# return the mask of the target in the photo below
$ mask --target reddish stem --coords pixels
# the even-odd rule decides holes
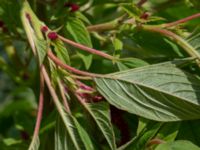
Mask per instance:
[[[199,13],[192,15],[188,17],[182,19],[169,23],[165,24],[164,27],[170,27],[175,26],[179,24],[184,23],[186,22],[200,17],[200,13]]]
[[[75,42],[65,38],[59,35],[59,37],[58,35],[59,39],[66,43],[71,45],[75,47],[88,52],[93,54],[98,55],[111,60],[116,59],[114,57],[105,53],[92,48],[90,48],[81,44]]]
[[[44,99],[44,79],[42,75],[42,73],[40,73],[40,88],[39,103],[37,115],[37,118],[35,127],[34,131],[33,138],[36,138],[38,135],[39,131],[42,118],[43,111]],[[41,68],[43,67],[42,65]]]
[[[156,144],[156,145],[159,144],[165,143],[165,141],[157,138],[153,138],[155,139],[150,140],[147,144],[148,147],[153,145]]]
[[[68,112],[70,114],[71,113],[69,105],[67,99],[65,95],[65,90],[61,82],[59,81],[61,80],[58,80],[58,84],[60,91],[60,92],[63,102],[66,112]]]
[[[53,60],[54,62],[55,63],[62,68],[80,75],[94,77],[101,77],[103,76],[99,74],[95,74],[79,70],[70,66],[66,64],[65,64],[60,60],[50,51],[48,51],[48,53],[47,53],[49,58]]]

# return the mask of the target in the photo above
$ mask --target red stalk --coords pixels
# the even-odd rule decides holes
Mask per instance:
[[[38,136],[41,122],[42,118],[43,111],[44,99],[44,79],[42,75],[42,73],[40,73],[40,88],[39,103],[37,115],[37,118],[35,127],[34,131],[33,138],[36,138]],[[43,68],[43,66],[40,67]]]
[[[71,45],[75,47],[88,52],[93,54],[101,56],[108,59],[112,60],[116,59],[114,57],[105,53],[92,48],[90,48],[81,44],[75,42],[65,38],[59,35],[58,34],[59,39],[66,43]]]
[[[54,61],[54,63],[61,67],[61,68],[66,69],[69,71],[73,72],[80,75],[92,77],[99,77],[103,76],[99,74],[95,74],[79,70],[70,66],[66,64],[65,64],[61,61],[50,51],[49,50],[47,54],[50,59]]]
[[[199,13],[192,15],[188,17],[182,19],[169,23],[165,24],[164,27],[170,27],[175,26],[179,24],[184,23],[186,22],[200,17],[200,13]]]

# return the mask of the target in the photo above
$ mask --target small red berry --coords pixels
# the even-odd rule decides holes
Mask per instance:
[[[96,102],[103,101],[103,97],[101,95],[97,95],[92,98],[93,102]]]
[[[42,26],[41,29],[42,32],[45,33],[48,31],[48,27],[46,26]]]
[[[64,7],[69,7],[71,9],[70,12],[74,12],[79,10],[80,7],[78,7],[80,6],[74,3],[73,3],[68,2],[64,4]]]
[[[148,19],[149,15],[147,12],[144,12],[140,17],[142,19],[146,19],[144,20]]]
[[[48,38],[52,40],[56,40],[58,37],[57,33],[55,32],[49,32],[47,36],[48,36]]]
[[[73,3],[72,5],[71,3],[71,12],[74,12],[79,10],[79,5]]]

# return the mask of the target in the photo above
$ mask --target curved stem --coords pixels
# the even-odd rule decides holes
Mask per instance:
[[[40,71],[40,88],[39,103],[37,115],[37,118],[35,127],[33,137],[30,145],[29,148],[30,150],[33,146],[34,148],[35,141],[37,140],[39,132],[41,122],[42,118],[43,111],[44,99],[44,79],[42,74]],[[43,67],[44,66],[41,66],[41,71]]]
[[[110,55],[100,51],[96,50],[92,48],[90,48],[81,44],[75,42],[65,38],[59,35],[59,37],[58,35],[59,39],[66,43],[71,45],[75,47],[88,52],[93,54],[98,55],[111,60],[115,60],[116,58]]]
[[[200,13],[199,13],[192,15],[188,17],[175,21],[170,23],[164,24],[163,28],[164,27],[166,27],[166,28],[178,25],[182,23],[185,23],[186,22],[200,17]]]
[[[58,81],[58,85],[60,92],[63,102],[66,112],[68,112],[70,114],[71,113],[69,105],[67,99],[65,95],[63,86],[60,80],[61,79],[57,79]]]
[[[54,63],[61,67],[61,68],[66,69],[69,71],[73,72],[80,75],[92,77],[100,77],[105,76],[100,74],[95,74],[79,70],[70,66],[66,64],[65,64],[61,61],[50,51],[49,50],[47,54],[50,59],[54,61]]]
[[[158,144],[167,143],[165,141],[157,138],[153,138],[155,139],[151,139],[147,144],[147,147],[149,147],[156,144],[157,145]]]
[[[93,31],[97,32],[101,32],[109,30],[112,30],[116,28],[117,26],[118,28],[118,23],[116,22],[108,22],[100,24],[99,24],[88,26],[87,29],[89,32],[93,32]]]

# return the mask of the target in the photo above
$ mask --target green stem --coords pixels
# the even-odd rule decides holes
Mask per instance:
[[[192,15],[182,19],[169,23],[163,25],[163,27],[167,28],[170,27],[178,25],[182,23],[188,22],[189,21],[200,17],[200,13],[199,13]]]

